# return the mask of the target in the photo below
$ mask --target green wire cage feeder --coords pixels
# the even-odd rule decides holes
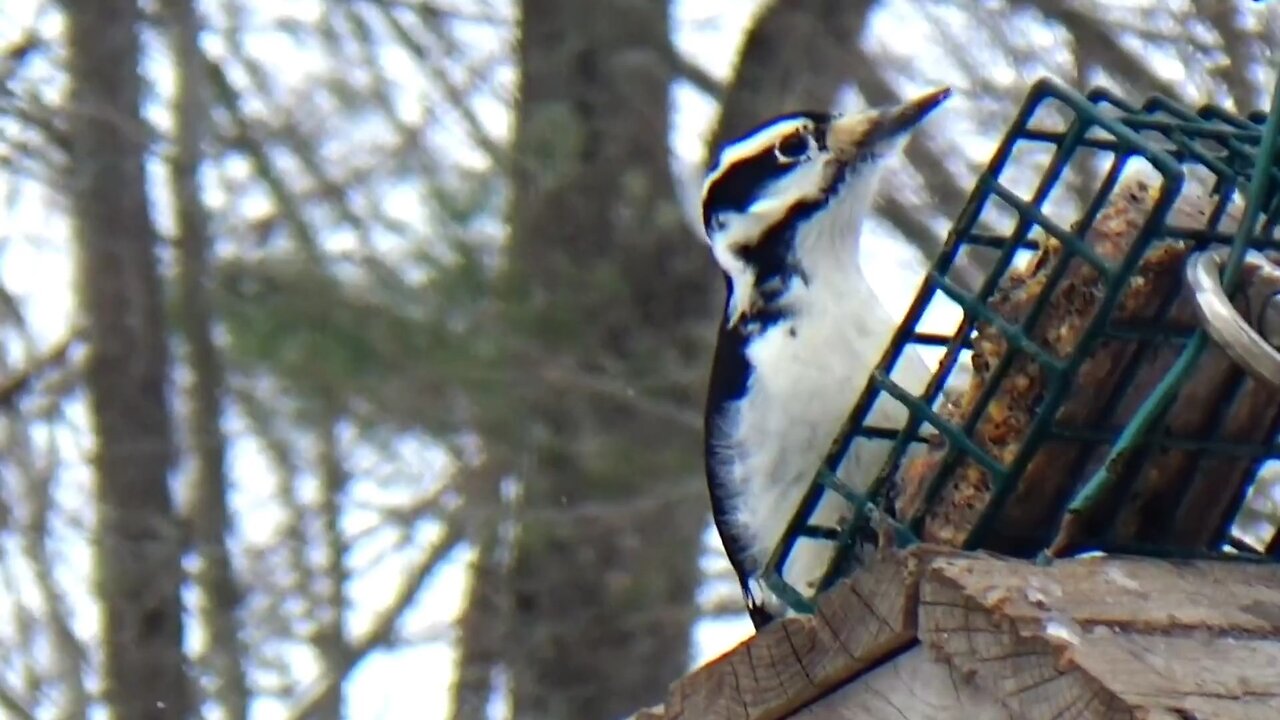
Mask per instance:
[[[1280,506],[1280,318],[1280,172],[1276,160],[1280,106],[1243,118],[1213,106],[1193,110],[1162,96],[1135,107],[1103,89],[1081,94],[1054,80],[1035,84],[968,200],[902,323],[765,570],[765,582],[798,611],[810,611],[812,595],[852,572],[873,545],[925,541],[1041,560],[1089,550],[1173,557],[1224,557],[1280,562],[1280,533],[1266,518],[1265,505]],[[834,543],[831,563],[819,587],[802,590],[783,581],[786,560],[799,541]],[[891,448],[878,475],[865,487],[854,487],[837,473],[841,460],[859,442]],[[850,510],[837,527],[815,527],[809,518],[829,492],[843,497]],[[912,384],[905,366],[932,360],[932,376]],[[981,280],[964,282],[964,269],[982,267]]]

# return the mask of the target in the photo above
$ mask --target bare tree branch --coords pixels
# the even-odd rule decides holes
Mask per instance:
[[[1243,10],[1232,3],[1217,2],[1213,0],[1195,0],[1194,5],[1199,16],[1212,26],[1220,38],[1219,50],[1225,54],[1227,61],[1210,64],[1210,73],[1218,79],[1227,90],[1236,109],[1243,113],[1256,109],[1260,99],[1260,94],[1250,75],[1250,69],[1255,65],[1257,46],[1256,39],[1240,25]]]
[[[424,29],[442,46],[442,57],[433,57],[424,44],[415,40],[407,28],[394,14],[383,8],[383,18],[403,45],[423,60],[423,66],[431,73],[449,101],[450,107],[463,120],[469,136],[489,157],[497,168],[506,167],[510,161],[510,151],[492,138],[473,108],[473,103],[465,91],[456,84],[443,70],[442,58],[461,56],[461,48],[455,39],[444,30],[438,15],[426,11],[422,15]]]
[[[63,690],[57,699],[64,717],[83,717],[88,710],[90,698],[85,686],[84,673],[86,661],[85,649],[76,636],[71,626],[68,598],[55,578],[56,566],[52,550],[55,540],[51,532],[51,520],[56,508],[53,494],[58,457],[56,444],[47,450],[49,457],[38,458],[30,427],[14,424],[9,426],[4,451],[6,460],[16,468],[25,511],[20,519],[18,533],[22,553],[26,558],[33,578],[36,593],[44,612],[42,618],[52,654],[54,680]]]
[[[0,381],[0,407],[13,408],[18,401],[21,394],[30,387],[37,377],[60,366],[66,359],[68,353],[73,345],[84,337],[84,330],[77,329],[71,332],[60,341],[49,347],[45,352],[19,371]]]
[[[299,700],[286,717],[290,720],[305,720],[313,716],[324,704],[336,685],[341,683],[349,671],[370,653],[390,641],[396,625],[427,579],[440,563],[463,539],[457,528],[447,525],[441,539],[428,551],[423,553],[418,562],[406,573],[404,582],[371,624],[368,630],[346,648],[340,665],[328,668],[327,675],[302,692]]]
[[[210,105],[205,61],[199,47],[200,21],[193,0],[167,0],[166,7],[177,81],[174,103],[174,142],[176,150],[171,169],[177,220],[178,283],[181,306],[179,326],[186,343],[192,378],[188,424],[190,441],[194,451],[193,500],[185,511],[200,564],[193,576],[203,600],[197,612],[206,626],[208,670],[212,677],[211,698],[229,720],[246,719],[250,702],[239,613],[242,593],[236,582],[228,544],[229,520],[225,436],[222,426],[225,382],[221,359],[213,337],[213,317],[208,288],[212,242],[200,178]]]
[[[37,720],[36,716],[28,710],[19,700],[14,693],[5,688],[0,687],[0,708],[11,714],[18,720]]]
[[[727,91],[725,84],[717,79],[690,58],[685,56],[671,43],[668,49],[668,59],[672,64],[674,72],[710,98],[717,100],[723,100]]]
[[[275,166],[251,125],[243,116],[239,95],[224,73],[221,67],[206,57],[206,69],[209,74],[211,88],[220,105],[228,114],[232,121],[235,134],[230,140],[249,155],[253,162],[258,175],[271,191],[278,212],[285,219],[293,238],[319,266],[323,256],[310,226],[294,199],[291,190]]]
[[[1036,9],[1047,19],[1057,22],[1072,35],[1076,43],[1076,56],[1105,69],[1124,82],[1138,95],[1162,94],[1177,99],[1186,94],[1153,71],[1149,63],[1123,46],[1110,31],[1106,25],[1079,4],[1062,2],[1058,0],[1013,0],[1013,4]]]

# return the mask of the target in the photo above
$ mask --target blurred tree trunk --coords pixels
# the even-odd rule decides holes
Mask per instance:
[[[318,466],[321,486],[318,500],[323,546],[319,571],[321,589],[317,594],[315,642],[325,665],[325,676],[332,678],[317,702],[312,704],[306,716],[310,720],[341,720],[343,705],[342,680],[350,670],[348,634],[345,615],[348,578],[345,565],[347,545],[341,529],[341,512],[350,477],[340,449],[339,431],[342,419],[339,411],[327,407],[318,440]]]
[[[68,115],[72,150],[68,181],[78,248],[80,300],[89,324],[90,352],[87,374],[91,417],[96,438],[97,522],[95,544],[99,595],[105,612],[102,632],[105,696],[113,716],[131,720],[187,718],[193,711],[186,674],[179,590],[184,579],[179,560],[182,542],[167,481],[172,448],[167,399],[168,356],[155,248],[156,234],[149,214],[143,163],[150,132],[140,117],[139,8],[130,0],[66,0],[72,95]]]
[[[527,0],[520,5],[519,86],[512,177],[511,242],[507,278],[513,332],[528,338],[529,357],[515,359],[521,383],[554,374],[589,387],[621,386],[621,393],[570,392],[545,386],[531,392],[527,404],[506,410],[519,421],[524,458],[517,466],[522,489],[511,575],[512,609],[508,648],[516,719],[613,718],[662,697],[669,681],[687,668],[701,537],[706,515],[696,433],[637,407],[630,394],[692,404],[705,369],[699,354],[706,336],[707,265],[697,242],[684,230],[669,170],[668,91],[672,81],[667,3],[626,0]]]
[[[828,110],[841,86],[849,82],[855,71],[849,61],[854,55],[852,45],[861,34],[874,3],[870,0],[775,0],[766,5],[747,32],[710,146],[712,152],[727,141],[768,117],[792,109]]]
[[[204,160],[202,146],[208,136],[209,100],[204,80],[206,74],[198,43],[200,26],[193,0],[169,0],[166,5],[177,78],[174,133],[173,192],[177,209],[178,291],[181,309],[180,323],[191,374],[189,397],[189,436],[194,455],[193,491],[188,514],[194,547],[200,563],[193,577],[200,593],[199,615],[207,638],[203,664],[210,677],[209,696],[228,720],[243,720],[248,714],[249,695],[243,662],[239,612],[242,593],[236,582],[227,545],[228,522],[225,437],[222,425],[225,380],[219,352],[214,342],[209,292],[211,240],[207,213],[201,193],[200,168]]]
[[[524,5],[519,56],[522,73],[513,165],[512,255],[509,276],[525,333],[540,340],[539,358],[550,358],[582,376],[624,380],[628,387],[666,371],[675,402],[697,407],[703,390],[717,284],[703,246],[681,229],[668,167],[668,90],[674,76],[663,61],[669,30],[665,4],[560,0]],[[632,408],[550,391],[526,412],[532,462],[524,463],[522,507],[511,579],[513,598],[509,659],[517,718],[612,717],[661,698],[669,682],[686,670],[700,536],[708,508],[699,468],[698,430],[675,427]],[[785,107],[828,107],[848,72],[841,59],[871,3],[855,12],[831,0],[772,3],[749,33],[712,146]]]
[[[502,665],[503,647],[510,632],[506,622],[511,615],[505,605],[505,570],[504,524],[508,524],[501,491],[502,464],[489,457],[469,476],[463,489],[465,501],[462,511],[468,525],[466,534],[475,548],[467,599],[459,622],[458,675],[453,692],[452,720],[487,720],[490,701],[495,691],[495,671]]]

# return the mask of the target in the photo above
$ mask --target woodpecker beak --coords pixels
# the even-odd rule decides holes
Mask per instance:
[[[852,161],[857,154],[887,141],[902,138],[919,124],[929,114],[950,96],[951,88],[943,87],[895,107],[879,109],[865,113],[840,117],[829,123],[827,134],[827,146],[842,161]]]

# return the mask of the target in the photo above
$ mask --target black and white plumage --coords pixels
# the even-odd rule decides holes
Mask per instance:
[[[783,115],[764,123],[722,148],[702,187],[702,219],[714,258],[725,274],[727,297],[715,351],[705,414],[706,466],[714,519],[744,592],[753,622],[759,628],[786,609],[757,579],[841,425],[852,408],[895,330],[896,322],[876,299],[858,263],[859,238],[885,161],[899,152],[911,130],[950,94],[943,88],[897,107],[841,116],[808,111]],[[833,552],[828,543],[800,542],[792,552],[784,572],[788,582],[806,592],[814,590]],[[849,483],[864,487],[881,467],[889,448],[884,446],[858,447],[846,457],[839,473]],[[845,503],[827,492],[812,521],[832,526],[849,509]],[[913,354],[906,372],[927,381],[929,369]]]

